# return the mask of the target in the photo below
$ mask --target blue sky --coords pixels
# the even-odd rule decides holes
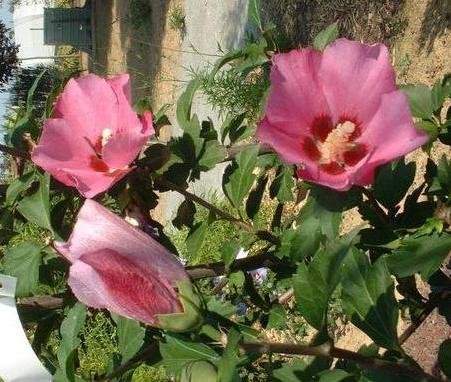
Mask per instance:
[[[0,6],[0,20],[2,20],[7,26],[12,27],[12,16],[10,12],[9,11],[9,6],[8,1],[4,1],[5,4],[2,6]],[[7,107],[8,97],[9,97],[7,93],[1,92],[0,93],[0,127],[2,123],[5,110],[6,105]]]

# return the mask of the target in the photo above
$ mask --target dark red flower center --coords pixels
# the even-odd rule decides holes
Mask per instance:
[[[348,116],[342,116],[334,127],[331,117],[326,115],[321,115],[313,120],[311,127],[312,137],[305,138],[303,142],[303,150],[310,159],[318,163],[322,170],[332,175],[337,175],[346,171],[346,167],[350,167],[355,165],[366,156],[368,151],[366,146],[355,141],[361,134],[361,126],[355,119]]]

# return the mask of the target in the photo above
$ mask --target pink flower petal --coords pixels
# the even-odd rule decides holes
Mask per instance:
[[[132,258],[120,254],[110,249],[106,249],[85,254],[74,263],[76,272],[72,273],[72,265],[71,270],[71,276],[69,282],[74,293],[78,299],[88,305],[107,309],[118,314],[135,319],[148,324],[155,324],[155,315],[181,312],[182,308],[174,288],[166,282],[166,278],[160,278],[154,272],[154,268],[142,268],[133,262]],[[100,299],[97,291],[103,292]],[[80,263],[85,266],[76,265]]]
[[[405,95],[401,91],[396,91],[382,96],[380,107],[368,125],[366,130],[360,138],[359,141],[365,144],[374,147],[374,151],[365,167],[362,168],[358,177],[357,184],[363,185],[367,185],[373,182],[374,178],[375,169],[382,164],[387,163],[408,153],[425,144],[429,139],[427,134],[415,128],[410,112],[409,106]]]
[[[283,129],[288,135],[300,137],[303,134],[308,134],[308,129],[315,115],[325,114],[329,114],[328,106],[322,93],[318,79],[318,72],[321,60],[321,53],[311,49],[304,49],[300,50],[294,50],[288,53],[274,55],[271,73],[271,88],[266,108],[266,116],[271,124],[283,125]]]
[[[72,182],[74,187],[86,198],[91,198],[105,191],[119,181],[133,169],[131,168],[127,168],[119,170],[114,170],[112,173],[96,171],[88,167],[85,169],[61,168],[61,170]]]
[[[74,135],[86,137],[94,144],[104,129],[116,130],[118,114],[118,100],[111,86],[103,78],[90,74],[69,81],[64,90],[59,97],[55,107],[55,117],[60,118],[64,118],[68,124],[72,129]]]
[[[335,122],[342,116],[356,117],[360,122],[367,123],[379,107],[380,99],[382,95],[396,90],[395,75],[386,46],[381,44],[367,45],[345,39],[338,39],[327,47],[324,51],[319,70],[319,75],[323,91]]]
[[[55,246],[72,264],[70,270],[69,283],[75,296],[86,305],[100,309],[104,308],[121,315],[135,319],[151,325],[158,324],[156,315],[165,314],[180,313],[183,309],[175,288],[179,282],[189,280],[184,268],[175,256],[148,235],[130,225],[123,220],[92,200],[86,200],[79,213],[77,221],[69,241],[65,243],[57,242]]]
[[[57,243],[58,249],[62,249],[62,253],[73,261],[77,260],[83,255],[90,252],[94,252],[108,248],[121,254],[129,256],[142,267],[149,267],[156,270],[162,278],[181,280],[187,277],[184,268],[177,258],[164,247],[145,233],[135,228],[93,200],[86,200],[78,215],[77,221],[68,243]]]

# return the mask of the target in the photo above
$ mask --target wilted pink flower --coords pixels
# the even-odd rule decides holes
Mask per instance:
[[[131,170],[129,165],[137,156],[150,135],[154,133],[151,113],[147,112],[142,116],[138,116],[130,104],[131,94],[128,73],[106,79],[91,74],[79,78],[70,80],[56,102],[53,118],[46,120],[39,143],[32,153],[32,161],[66,185],[76,187],[83,196],[91,198],[109,188]]]
[[[308,48],[275,55],[271,75],[271,89],[266,108],[266,114],[258,128],[257,135],[261,142],[270,146],[288,163],[298,165],[298,177],[339,190],[348,190],[353,185],[368,185],[374,181],[375,168],[411,151],[427,142],[427,135],[415,129],[406,97],[395,85],[395,76],[386,46],[380,44],[368,45],[340,38],[321,52]]]
[[[68,259],[71,264],[68,282],[75,296],[83,303],[94,308],[105,309],[150,325],[159,325],[158,316],[183,312],[183,305],[178,296],[177,287],[181,282],[190,282],[183,266],[174,255],[145,233],[132,226],[93,200],[86,200],[78,215],[78,220],[67,243],[55,243],[56,249]]]

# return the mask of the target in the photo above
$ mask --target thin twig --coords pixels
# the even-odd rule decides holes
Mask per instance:
[[[354,362],[365,369],[383,371],[396,375],[409,377],[414,381],[421,381],[442,382],[442,380],[426,373],[422,369],[399,363],[383,360],[379,358],[367,357],[358,353],[335,347],[329,344],[325,344],[318,346],[313,346],[285,343],[253,342],[242,342],[240,346],[246,352],[265,354],[271,353],[290,354],[315,356],[348,360]]]
[[[273,244],[278,244],[279,240],[275,235],[268,231],[262,230],[255,230],[253,226],[239,218],[236,217],[225,211],[220,209],[207,201],[179,186],[167,180],[162,177],[157,179],[158,184],[162,185],[170,190],[177,192],[184,196],[188,199],[206,208],[214,213],[215,215],[224,220],[230,221],[230,222],[247,231],[254,233],[258,237],[263,240],[265,240]]]

